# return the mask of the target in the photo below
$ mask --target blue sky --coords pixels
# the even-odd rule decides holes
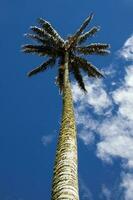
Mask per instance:
[[[107,57],[91,57],[90,59],[96,66],[105,71],[106,77],[104,80],[96,81],[89,80],[84,77],[88,91],[87,97],[82,94],[75,83],[73,83],[73,93],[74,97],[76,118],[78,127],[79,170],[80,190],[80,200],[133,200],[133,194],[133,134],[132,130],[133,124],[133,39],[133,29],[132,25],[133,17],[133,0],[113,0],[109,1],[103,0],[83,1],[69,0],[65,1],[61,0],[55,1],[29,0],[17,1],[1,0],[0,13],[0,24],[1,28],[0,35],[1,62],[0,71],[0,112],[1,110],[0,120],[0,200],[37,200],[50,199],[51,181],[57,138],[59,130],[61,114],[61,97],[55,84],[56,68],[39,75],[30,79],[26,77],[26,73],[34,67],[41,63],[42,59],[35,56],[22,54],[20,50],[20,46],[28,42],[22,35],[29,30],[29,26],[35,25],[37,17],[42,17],[51,22],[64,39],[77,29],[90,12],[94,12],[95,16],[90,26],[99,25],[102,29],[93,40],[95,42],[106,42],[111,44],[111,54]]]

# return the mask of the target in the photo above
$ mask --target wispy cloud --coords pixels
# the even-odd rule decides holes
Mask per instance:
[[[131,35],[126,41],[122,48],[118,53],[119,53],[119,56],[123,57],[125,60],[130,61],[130,60],[133,61],[133,35]]]
[[[125,196],[124,195],[124,200],[131,200],[133,196],[133,175],[130,170],[133,170],[133,115],[133,66],[131,62],[131,65],[126,67],[124,79],[121,81],[121,85],[117,87],[117,82],[115,81],[116,86],[113,90],[106,87],[102,81],[98,81],[94,82],[92,81],[88,81],[85,76],[85,83],[87,86],[88,94],[84,96],[74,83],[73,89],[74,99],[76,107],[76,114],[77,124],[84,128],[79,132],[79,136],[86,146],[87,145],[93,142],[95,134],[97,134],[100,136],[100,140],[97,144],[97,156],[105,162],[113,162],[113,158],[121,158],[122,164],[122,177],[120,187],[123,188]],[[125,60],[133,62],[133,34],[125,43],[122,48],[119,52],[119,55],[125,59]],[[110,197],[110,193],[105,186],[103,189],[104,195],[108,195],[108,200]],[[125,169],[129,172],[124,173]],[[90,112],[88,116],[88,108]],[[109,116],[105,118],[104,116]]]
[[[55,135],[54,137],[54,133],[53,135],[44,135],[41,140],[44,146],[46,146],[50,144],[51,142],[52,144],[52,140],[53,142]]]
[[[121,187],[123,187],[125,191],[124,190],[125,196],[125,200],[132,200],[133,198],[133,174],[129,173],[123,173],[122,177],[123,175],[123,180],[121,184]]]
[[[81,193],[81,198],[84,200],[93,200],[93,197],[91,192],[89,188],[86,184],[84,180],[80,177],[79,180],[80,187]]]
[[[133,124],[133,81],[131,81],[133,77],[133,72],[132,74],[133,66],[131,67],[129,68],[128,66],[127,71],[127,72],[125,76],[125,79],[121,87],[114,91],[113,90],[112,97],[114,101],[115,102],[113,103],[118,105],[117,113],[109,118],[105,120],[104,119],[102,123],[98,128],[98,130],[97,130],[100,135],[102,139],[97,145],[98,149],[98,151],[97,155],[104,160],[108,160],[109,161],[112,157],[113,156],[121,157],[122,159],[126,159],[128,167],[133,167],[133,153],[132,155],[133,149],[133,134],[132,130]]]
[[[107,94],[106,89],[105,91],[105,86],[101,80],[97,80],[95,81],[91,80],[91,81],[87,78],[89,77],[84,77],[84,80],[86,84],[87,94],[85,95],[83,94],[77,84],[74,84],[73,86],[73,90],[74,100],[76,103],[80,103],[80,109],[81,111],[84,110],[84,107],[89,105],[94,111],[95,113],[100,114],[104,112],[106,108],[107,108],[111,105],[111,101]]]
[[[84,77],[85,85],[86,83],[86,88],[88,92],[86,95],[83,93],[82,92],[76,83],[72,86],[74,100],[76,109],[75,110],[77,126],[78,124],[81,128],[81,130],[78,135],[80,139],[84,142],[85,145],[87,145],[94,142],[95,139],[94,134],[93,132],[96,130],[99,123],[96,119],[95,121],[93,117],[92,119],[92,115],[87,112],[88,111],[90,110],[100,116],[101,114],[104,115],[110,115],[112,102],[111,98],[109,98],[105,89],[105,86],[101,80],[95,81],[95,83],[92,79],[91,81],[86,77]]]
[[[103,198],[107,200],[111,200],[111,192],[107,187],[106,185],[102,185],[102,191],[100,196],[102,200]]]
[[[88,144],[93,143],[95,138],[93,132],[91,132],[87,129],[83,128],[83,129],[84,130],[80,131],[79,135],[78,135],[81,140],[82,140],[85,145],[90,145]]]
[[[113,98],[115,102],[115,103],[119,105],[119,108],[118,113],[122,115],[124,117],[128,118],[129,120],[133,120],[133,113],[131,112],[133,108],[133,65],[129,66],[128,66],[126,70],[126,74],[125,79],[121,87],[117,89],[117,90],[113,92]]]
[[[106,161],[113,161],[113,157],[117,157],[121,158],[123,170],[125,169],[129,171],[133,169],[133,130],[132,132],[133,126],[133,75],[132,70],[133,72],[133,66],[129,66],[126,70],[126,74],[122,85],[112,93],[112,97],[115,105],[116,103],[118,107],[116,114],[112,115],[109,119],[103,120],[102,124],[98,127],[97,131],[101,138],[101,140],[97,145],[97,156],[103,160]],[[133,196],[133,174],[131,173],[125,173],[122,177],[122,182],[121,186],[123,186],[125,196],[125,200],[131,200]]]

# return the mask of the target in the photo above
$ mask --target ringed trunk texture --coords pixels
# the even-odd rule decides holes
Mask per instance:
[[[78,171],[77,150],[77,143],[76,130],[74,112],[73,106],[73,102],[70,84],[69,82],[68,61],[68,55],[66,52],[65,67],[65,78],[64,82],[63,101],[63,105],[62,122],[57,147],[54,171],[52,189],[52,200],[79,200],[78,183]]]

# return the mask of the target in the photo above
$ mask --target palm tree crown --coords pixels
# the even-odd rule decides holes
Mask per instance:
[[[95,26],[88,31],[84,32],[85,29],[92,19],[93,18],[93,14],[91,14],[83,23],[80,28],[76,31],[76,33],[71,36],[70,36],[64,41],[57,32],[52,26],[49,22],[41,18],[38,19],[38,24],[39,22],[40,27],[34,26],[30,27],[32,33],[25,34],[27,37],[37,41],[39,43],[37,44],[27,44],[22,47],[23,52],[28,53],[34,53],[39,55],[40,56],[47,56],[48,58],[49,59],[28,73],[28,76],[31,76],[43,71],[50,67],[54,66],[58,59],[59,65],[57,80],[57,83],[60,89],[60,91],[63,91],[64,85],[64,76],[65,70],[64,66],[65,60],[65,56],[66,52],[68,53],[69,57],[69,72],[73,74],[78,83],[80,87],[83,91],[86,91],[83,79],[81,74],[81,70],[82,70],[87,73],[88,77],[94,77],[98,78],[103,77],[103,74],[93,65],[84,58],[83,55],[105,55],[109,53],[109,49],[108,51],[109,46],[108,44],[96,43],[91,43],[88,45],[82,46],[83,43],[89,38],[95,35],[95,33],[99,31],[99,27]]]

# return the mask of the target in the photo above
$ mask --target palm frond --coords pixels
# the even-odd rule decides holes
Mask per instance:
[[[28,76],[31,77],[31,76],[36,74],[42,72],[51,66],[51,67],[55,64],[56,60],[55,58],[52,58],[42,64],[38,67],[37,67],[28,73]]]
[[[102,55],[106,55],[110,53],[110,51],[106,49],[110,47],[108,44],[103,44],[97,43],[95,44],[90,44],[89,46],[81,47],[76,47],[77,52],[87,55],[89,54],[92,55],[90,54]]]
[[[96,55],[105,56],[110,54],[110,51],[108,50],[101,50],[103,49],[99,50],[96,52],[95,53]]]
[[[57,32],[52,26],[49,22],[41,18],[40,19],[39,17],[38,22],[46,32],[53,36],[57,41],[58,39],[58,43],[59,42],[62,44],[64,44],[64,41]]]
[[[91,63],[87,62],[87,60],[81,57],[77,56],[73,56],[73,62],[77,63],[77,65],[81,68],[86,72],[87,72],[88,76],[97,78],[101,78],[104,77],[102,73],[93,65]]]
[[[54,56],[58,54],[57,50],[53,48],[49,47],[51,46],[37,45],[28,44],[23,46],[22,47],[22,51],[25,53],[34,53],[39,55],[40,56],[46,56],[44,55]]]
[[[77,62],[71,62],[71,67],[72,65],[71,69],[72,67],[71,72],[71,74],[72,72],[75,78],[78,83],[78,84],[82,91],[83,90],[85,92],[87,92],[85,88],[85,86],[81,73]]]
[[[88,31],[84,33],[85,29],[92,19],[93,18],[93,14],[91,14],[83,23],[73,36],[71,36],[65,41],[63,40],[57,32],[52,26],[49,22],[41,18],[40,17],[38,21],[41,27],[33,26],[30,28],[32,32],[31,34],[26,34],[27,37],[35,40],[40,43],[40,45],[28,44],[22,46],[22,51],[26,53],[32,53],[37,54],[40,56],[46,56],[50,57],[50,59],[43,63],[38,67],[29,72],[28,75],[29,76],[36,74],[45,70],[50,66],[54,65],[56,61],[56,59],[59,59],[59,66],[57,78],[56,83],[57,83],[59,87],[61,92],[63,91],[64,87],[64,75],[65,71],[64,58],[65,52],[67,51],[69,55],[69,72],[73,74],[78,83],[80,88],[85,92],[86,92],[85,85],[82,76],[81,72],[87,72],[88,76],[97,78],[104,77],[102,73],[93,65],[91,63],[87,62],[87,60],[79,56],[79,54],[90,55],[105,55],[111,53],[108,49],[110,46],[107,44],[96,43],[92,43],[87,46],[82,46],[81,44],[85,42],[89,37],[94,36],[96,32],[97,32],[101,29],[100,28],[95,26]],[[75,53],[76,55],[73,54]],[[82,71],[79,70],[84,70]]]
[[[84,30],[90,22],[91,21],[93,17],[93,13],[91,13],[89,17],[85,20],[81,26],[77,31],[71,38],[70,36],[70,42],[71,40],[70,45],[72,47],[73,47],[77,41],[79,36],[81,35]]]
[[[65,71],[64,66],[60,66],[58,70],[58,74],[56,82],[59,87],[60,91],[60,93],[62,93],[64,86],[64,75]]]
[[[42,38],[43,39],[43,43],[45,44],[52,43],[54,45],[56,45],[60,47],[60,45],[61,47],[60,42],[47,32],[41,28],[34,26],[30,27],[31,30],[36,34],[37,34],[37,36]]]
[[[90,44],[86,47],[89,49],[98,49],[99,51],[99,49],[103,50],[111,47],[110,46],[109,44],[99,43],[93,43],[91,44]]]
[[[32,26],[31,25],[30,30],[33,30],[31,31],[38,35],[42,37],[44,37],[45,34],[46,36],[46,34],[43,29],[36,26]]]
[[[81,35],[78,39],[78,44],[82,44],[84,42],[90,37],[95,35],[95,33],[96,33],[101,29],[98,27],[94,27],[87,32]]]
[[[38,35],[27,33],[23,35],[26,37],[34,40],[35,40],[40,43],[44,43],[44,39]]]

